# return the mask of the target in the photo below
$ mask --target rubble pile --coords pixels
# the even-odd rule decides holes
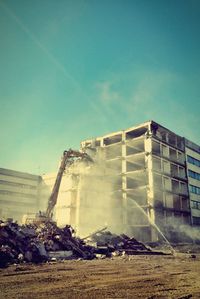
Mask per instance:
[[[65,257],[91,259],[95,257],[91,246],[86,245],[82,240],[73,236],[74,232],[71,226],[67,225],[62,229],[57,227],[55,223],[49,222],[42,223],[38,225],[34,224],[24,225],[21,226],[13,222],[6,222],[0,221],[0,267],[4,267],[9,263],[17,263],[23,261],[37,263],[49,261],[54,256],[52,252],[56,252],[56,258],[64,256]]]
[[[29,224],[21,226],[14,222],[9,221],[7,222],[0,221],[0,267],[4,267],[10,264],[23,262],[42,263],[50,260],[65,259],[75,259],[79,258],[86,259],[92,259],[98,257],[110,257],[115,255],[130,254],[158,254],[157,252],[153,251],[140,242],[123,234],[121,235],[117,235],[103,229],[94,233],[86,238],[82,239],[75,237],[73,228],[69,225],[67,225],[63,228],[58,228],[54,222],[43,222],[39,224]]]
[[[152,250],[144,245],[144,244],[138,241],[134,238],[131,238],[124,234],[118,235],[112,233],[108,231],[99,231],[88,238],[89,242],[90,243],[97,248],[96,252],[101,253],[117,252],[121,253],[123,252],[127,254],[152,254]]]

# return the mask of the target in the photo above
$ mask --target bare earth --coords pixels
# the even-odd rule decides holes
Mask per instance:
[[[26,264],[22,265],[13,265],[5,269],[0,269],[0,298],[4,299],[37,298],[49,299],[52,298],[62,299],[67,298],[142,298],[200,298],[200,257],[198,254],[195,259],[189,254],[179,254],[176,256],[142,256],[118,257],[111,259],[85,261],[83,260],[58,262],[54,264],[30,265]]]

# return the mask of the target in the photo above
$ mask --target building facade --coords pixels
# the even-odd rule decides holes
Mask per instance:
[[[112,169],[118,178],[116,187],[115,199],[120,210],[118,222],[119,221],[124,232],[137,237],[142,240],[156,240],[158,237],[158,232],[155,225],[165,231],[167,227],[176,226],[182,224],[191,224],[193,218],[197,216],[191,216],[190,199],[192,186],[196,187],[200,186],[197,182],[193,185],[187,181],[188,170],[186,164],[186,152],[185,139],[153,121],[149,121],[138,126],[90,140],[82,141],[81,148],[87,151],[92,149],[103,153],[106,163],[106,167]],[[83,205],[84,201],[80,200],[80,204]],[[198,192],[199,188],[194,191]],[[194,195],[197,203],[196,195]]]
[[[199,226],[200,224],[200,146],[199,146],[192,142],[186,139],[185,140],[185,146],[186,160],[186,164],[188,180],[188,184],[190,200],[191,216],[191,221],[193,226]]]
[[[12,218],[20,223],[23,215],[27,213],[35,213],[39,210],[40,192],[41,177],[39,176],[17,171],[1,168],[0,169],[0,219]]]

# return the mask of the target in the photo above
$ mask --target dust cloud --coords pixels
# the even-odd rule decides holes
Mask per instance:
[[[165,234],[169,240],[173,243],[199,243],[200,241],[200,231],[198,227],[192,226],[188,223],[183,223],[182,219],[179,218],[181,217],[168,217],[168,223],[171,223],[169,224],[164,227],[163,225]]]
[[[105,158],[106,153],[104,149],[100,148],[96,149],[87,149],[87,154],[92,158],[93,162],[88,163],[87,161],[79,161],[71,167],[70,171],[74,176],[79,177],[78,181],[76,202],[77,218],[76,229],[79,236],[83,237],[98,229],[105,227],[109,230],[115,233],[122,233],[122,212],[121,207],[122,203],[121,196],[122,196],[121,189],[122,185],[121,172],[121,159],[119,159],[118,163],[108,163]]]

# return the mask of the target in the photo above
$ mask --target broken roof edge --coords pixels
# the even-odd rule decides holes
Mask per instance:
[[[200,154],[200,145],[198,145],[198,144],[183,136],[176,133],[162,125],[152,120],[151,119],[151,123],[155,125],[157,125],[165,130],[166,130],[171,133],[176,135],[177,136],[181,137],[184,141],[185,145],[185,147],[189,148],[194,151],[195,151]]]
[[[154,121],[150,120],[148,121],[147,121],[143,123],[136,125],[137,126],[132,126],[126,129],[124,129],[117,131],[109,133],[106,134],[101,136],[95,137],[88,139],[83,140],[82,139],[81,144],[83,143],[92,142],[94,140],[100,140],[104,138],[112,137],[123,133],[124,132],[128,132],[142,127],[150,124]]]
[[[162,129],[167,131],[170,133],[174,134],[179,137],[183,139],[184,139],[185,145],[187,147],[199,153],[200,153],[200,146],[196,143],[181,135],[176,133],[168,128],[155,121],[151,119],[151,120],[146,121],[137,125],[129,127],[126,129],[124,129],[106,134],[101,136],[95,137],[88,139],[83,140],[80,142],[82,146],[83,143],[91,142],[90,143],[95,140],[98,141],[103,140],[101,139],[112,137],[123,133],[123,132],[127,133],[130,131],[134,130],[150,125],[150,124],[155,125]]]
[[[150,122],[154,125],[156,125],[165,130],[182,138],[184,138],[184,137],[176,133],[170,129],[160,124],[159,123],[152,120]]]

